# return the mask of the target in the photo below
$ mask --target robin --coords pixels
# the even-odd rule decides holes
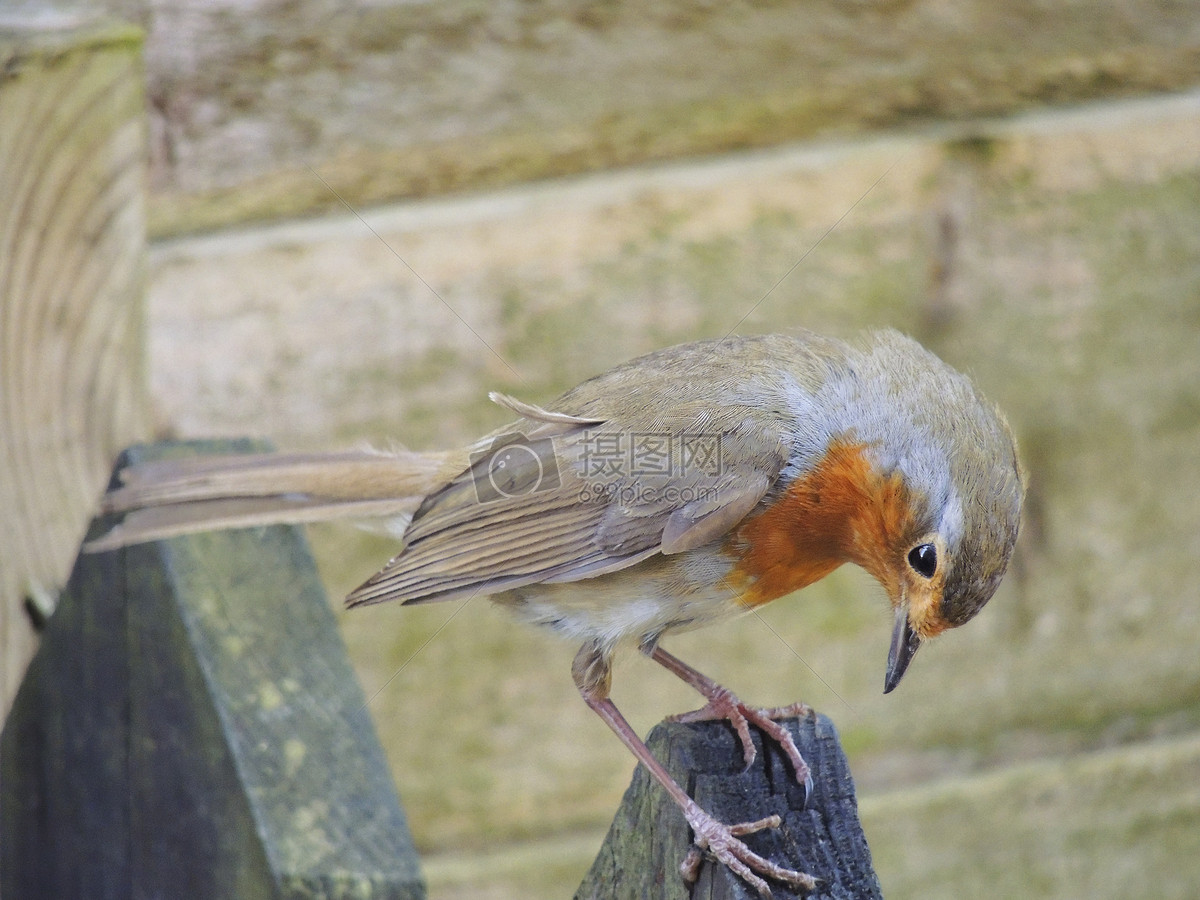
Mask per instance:
[[[740,837],[779,823],[778,817],[734,825],[719,822],[698,806],[657,761],[609,697],[613,655],[631,644],[696,689],[707,703],[682,719],[727,718],[739,734],[746,763],[752,762],[751,724],[782,745],[799,781],[812,791],[808,769],[779,717],[803,708],[756,710],[661,647],[665,635],[727,620],[813,583],[850,561],[880,581],[895,613],[883,691],[893,691],[922,644],[974,617],[998,588],[1016,541],[1024,488],[1014,438],[1001,413],[962,375],[901,333],[880,330],[848,343],[810,333],[727,338],[681,345],[642,356],[580,384],[543,409],[497,393],[490,397],[519,418],[466,449],[437,453],[272,454],[148,463],[127,469],[103,502],[106,512],[125,514],[122,523],[88,548],[105,549],[197,530],[347,517],[382,516],[402,535],[399,554],[347,598],[350,607],[395,600],[410,604],[486,595],[521,618],[581,642],[571,673],[583,698],[679,805],[699,847],[767,896],[771,880],[811,889],[815,880],[753,853]],[[681,869],[694,879],[698,856],[693,851]]]

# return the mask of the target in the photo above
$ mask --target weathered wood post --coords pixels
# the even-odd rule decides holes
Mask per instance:
[[[782,752],[751,729],[759,753],[753,766],[742,772],[741,751],[732,729],[722,722],[659,724],[646,742],[671,773],[701,806],[725,822],[753,821],[778,813],[782,826],[745,837],[749,847],[777,863],[814,875],[819,881],[817,891],[805,895],[778,884],[770,885],[776,900],[805,896],[809,900],[881,900],[881,893],[858,817],[854,784],[834,726],[826,716],[818,715],[785,722],[813,773],[814,791],[807,804]],[[758,894],[723,866],[705,862],[692,890],[682,881],[678,867],[689,848],[690,832],[679,810],[647,773],[639,766],[597,858],[574,897],[580,900],[751,900]]]
[[[129,26],[96,23],[71,13],[0,12],[0,629],[0,719],[6,711],[36,644],[36,633],[23,605],[30,594],[51,596],[65,583],[73,557],[113,460],[121,448],[146,436],[148,415],[144,387],[142,302],[145,252],[145,123],[141,33]]]
[[[0,740],[0,890],[5,900],[172,898],[336,898],[418,900],[425,895],[407,825],[384,757],[303,536],[296,528],[280,527],[204,534],[80,557],[18,693]],[[252,448],[241,444],[136,448],[124,457],[129,462],[188,452]]]

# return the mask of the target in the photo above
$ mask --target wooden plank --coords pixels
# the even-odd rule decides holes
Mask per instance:
[[[80,558],[67,590],[47,629],[0,739],[0,894],[13,898],[300,897],[423,898],[424,892],[411,839],[384,757],[304,539],[294,527],[212,533]],[[126,462],[194,451],[250,450],[244,443],[134,448]]]
[[[359,208],[391,199],[484,188],[561,175],[914,122],[1004,114],[1030,106],[1191,87],[1200,75],[1196,15],[1189,4],[1126,0],[1120,6],[1011,0],[999,11],[987,0],[958,0],[949,14],[942,0],[860,3],[831,0],[751,5],[637,0],[508,5],[459,0],[419,3],[379,0],[348,13],[316,3],[300,3],[279,16],[280,0],[241,0],[236,4],[176,0],[147,10],[149,79],[154,125],[152,229],[161,235],[337,208],[343,200]]]
[[[99,24],[70,14],[37,17],[31,10],[29,28],[11,14],[0,21],[0,507],[0,712],[6,711],[37,641],[23,604],[30,593],[52,596],[66,580],[75,550],[119,448],[145,436],[148,422],[143,357],[145,123],[141,32],[128,26]]]
[[[908,784],[897,778],[897,790],[862,798],[862,818],[872,838],[872,851],[889,898],[1023,900],[1033,897],[1079,900],[1107,897],[1191,898],[1200,896],[1200,856],[1196,852],[1200,823],[1200,728],[1113,747],[1091,753],[1053,756],[962,776],[948,776],[935,783]]]
[[[814,794],[805,807],[803,789],[795,782],[788,762],[773,744],[763,745],[760,734],[751,730],[759,756],[749,770],[742,771],[741,752],[733,732],[725,723],[661,723],[651,733],[646,743],[702,807],[726,823],[753,821],[776,813],[784,819],[781,827],[746,837],[751,849],[779,864],[812,874],[820,881],[817,892],[804,895],[779,884],[770,885],[776,900],[795,897],[880,900],[881,893],[858,817],[854,784],[835,727],[826,716],[785,720],[813,774]],[[748,900],[757,894],[724,866],[706,860],[691,891],[677,870],[690,845],[690,832],[679,810],[656,783],[639,766],[597,858],[577,892],[574,900],[617,900],[652,897],[673,900]]]
[[[756,702],[783,704],[801,698],[835,715],[861,796],[1043,755],[1056,760],[1106,744],[1200,728],[1195,657],[1200,638],[1195,586],[1200,577],[1200,203],[1200,90],[1186,94],[963,125],[975,140],[944,144],[936,133],[802,148],[376,211],[367,220],[454,310],[452,315],[358,220],[305,223],[162,245],[154,303],[160,398],[172,421],[191,433],[260,431],[296,448],[332,448],[358,440],[422,448],[458,446],[507,421],[486,395],[498,389],[541,404],[610,364],[676,341],[723,334],[754,306],[745,334],[805,326],[842,335],[884,325],[917,332],[953,364],[970,370],[1017,427],[1032,482],[1021,548],[999,593],[979,618],[924,650],[898,693],[880,693],[887,646],[885,611],[877,586],[852,566],[760,613],[796,653],[786,650],[755,616],[673,638],[670,649]],[[574,649],[473,600],[420,654],[413,654],[451,609],[367,610],[344,620],[363,682],[380,685],[406,666],[372,704],[422,844],[537,855],[528,840],[607,826],[632,771],[629,755],[606,735],[581,741],[591,724],[566,675]],[[353,588],[395,553],[395,542],[341,527],[312,536],[333,594]],[[651,671],[632,683],[620,662],[614,687],[623,711],[643,729],[695,700]],[[976,807],[953,829],[938,823],[914,854],[942,871],[946,840],[985,847],[1000,825],[988,807]],[[1102,870],[1126,886],[1190,864],[1140,848]],[[1019,866],[995,866],[993,895],[1062,895],[1066,879],[1047,892]],[[1118,844],[1068,845],[1063,866],[1085,866]],[[589,855],[551,884],[542,893],[569,897],[592,859]],[[531,865],[508,879],[516,899],[556,867]],[[184,336],[197,327],[228,353],[190,349]],[[867,825],[884,892],[893,896],[879,840]],[[930,301],[936,241],[944,285],[938,309]],[[473,735],[430,759],[424,748],[459,732]],[[454,315],[460,315],[521,377],[504,368]],[[480,712],[504,716],[505,728],[478,732]],[[1138,795],[1152,810],[1179,797]]]

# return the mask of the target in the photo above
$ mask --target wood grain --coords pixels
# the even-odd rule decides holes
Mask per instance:
[[[18,694],[0,742],[0,894],[7,898],[178,898],[334,898],[424,900],[415,852],[386,762],[303,536],[296,528],[276,527],[209,533],[81,557]],[[119,465],[197,454],[265,449],[243,441],[144,445],[126,451]]]
[[[807,801],[782,753],[752,730],[758,752],[755,763],[743,771],[735,733],[724,722],[662,723],[652,731],[646,742],[673,775],[705,810],[726,823],[754,821],[769,815],[780,815],[783,824],[746,837],[751,849],[778,864],[814,875],[819,885],[808,899],[881,900],[881,893],[858,817],[855,787],[837,732],[828,716],[783,720],[812,771],[815,791]],[[696,884],[689,889],[677,870],[689,846],[690,833],[682,814],[661,788],[639,766],[596,859],[576,893],[575,900],[620,900],[652,897],[661,900],[753,900],[754,890],[723,866],[707,860],[701,867]],[[803,895],[775,882],[771,892],[779,900]]]
[[[65,582],[72,559],[116,452],[146,432],[143,351],[145,125],[140,34],[137,29],[59,18],[48,28],[0,26],[0,510],[0,702],[6,711],[36,640],[23,604],[31,590],[52,594]]]

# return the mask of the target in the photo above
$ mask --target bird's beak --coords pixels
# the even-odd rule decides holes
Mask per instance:
[[[907,604],[903,603],[896,609],[896,616],[888,658],[884,690],[885,695],[896,688],[906,671],[921,643],[921,638],[909,625]]]

